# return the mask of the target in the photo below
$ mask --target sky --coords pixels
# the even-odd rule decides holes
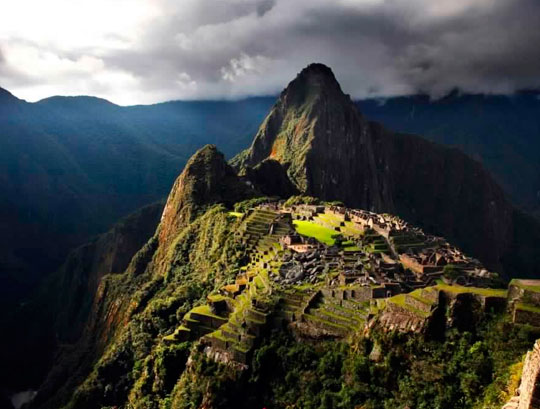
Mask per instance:
[[[540,87],[540,0],[3,0],[0,16],[0,86],[31,102],[54,95],[94,95],[122,105],[145,104],[177,99],[240,98],[244,96],[277,94],[304,67],[312,62],[322,62],[331,67],[345,92],[356,98],[400,95],[425,92],[436,98],[456,88],[464,92],[509,93],[522,89]]]

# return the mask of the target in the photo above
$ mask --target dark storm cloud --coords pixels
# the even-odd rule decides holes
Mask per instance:
[[[231,97],[278,92],[307,64],[314,61],[326,63],[333,68],[345,91],[356,97],[404,94],[422,91],[437,96],[456,88],[472,92],[512,92],[517,89],[540,87],[540,0],[338,0],[330,2],[324,0],[187,0],[180,2],[169,0],[156,0],[164,12],[140,27],[136,41],[125,47],[92,47],[56,50],[52,52],[76,62],[83,61],[90,89],[97,88],[114,99],[114,80],[108,89],[104,83],[93,85],[88,70],[129,75],[144,100],[131,102],[145,102],[177,98]],[[122,33],[107,33],[114,41],[122,42]],[[94,63],[82,56],[96,57],[99,61]]]
[[[495,1],[491,7],[453,17],[440,23],[431,23],[424,30],[413,29],[416,33],[416,40],[405,45],[405,52],[400,53],[401,60],[397,68],[404,79],[411,87],[437,94],[443,93],[454,87],[473,92],[511,92],[517,89],[540,86],[540,42],[540,2],[533,0],[522,0],[518,1]]]

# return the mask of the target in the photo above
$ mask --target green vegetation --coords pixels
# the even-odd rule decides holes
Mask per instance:
[[[198,380],[188,391],[174,398],[179,404],[172,409],[195,407],[202,393],[211,389],[210,406],[217,409],[224,409],[233,404],[240,409],[259,407],[320,409],[329,408],[401,409],[406,408],[461,408],[465,409],[500,408],[509,395],[515,391],[523,355],[531,346],[538,334],[525,328],[518,329],[511,326],[500,316],[480,323],[475,333],[450,330],[442,342],[425,340],[420,335],[376,332],[369,339],[358,339],[351,344],[339,342],[299,343],[285,332],[273,332],[255,352],[247,373],[240,379],[230,377],[223,366],[218,365],[210,371],[203,362],[185,378],[183,385],[189,380]],[[380,361],[374,362],[369,357],[375,342],[380,350]]]
[[[200,305],[196,307],[189,311],[186,317],[188,319],[190,318],[192,313],[194,313],[211,317],[220,319],[223,317],[220,317],[213,313],[209,305],[205,304],[204,305]]]
[[[450,292],[458,294],[465,293],[471,293],[489,297],[507,297],[507,289],[492,289],[488,288],[468,287],[461,286],[455,285],[450,285],[439,283],[434,287],[441,290]]]
[[[540,285],[534,285],[526,284],[528,280],[512,279],[509,285],[513,285],[523,289],[535,292],[540,292]]]
[[[316,205],[321,204],[321,201],[317,198],[309,196],[295,195],[297,196],[291,196],[284,204],[285,207],[290,207],[296,205],[304,204],[311,205]]]
[[[540,307],[535,306],[530,304],[524,303],[516,303],[516,309],[518,309],[524,311],[540,314]]]
[[[334,245],[336,232],[333,230],[313,222],[296,220],[293,223],[298,233],[308,237],[312,237],[321,242],[328,245]]]
[[[270,198],[263,196],[264,197],[259,197],[242,201],[240,202],[235,203],[234,208],[234,212],[232,213],[245,213],[249,210],[263,203],[269,202]]]
[[[420,310],[416,308],[408,303],[407,303],[406,299],[408,295],[406,294],[398,294],[398,295],[391,297],[387,299],[387,303],[392,303],[413,313],[421,317],[428,317],[430,316],[430,312]]]
[[[443,276],[451,280],[454,280],[459,277],[462,273],[461,269],[460,269],[456,266],[452,264],[447,264],[449,265],[445,265],[443,269]]]
[[[159,248],[157,236],[148,243],[125,275],[107,275],[103,311],[112,311],[112,321],[124,323],[109,333],[104,355],[97,357],[91,373],[73,395],[67,408],[87,408],[90,402],[106,407],[114,406],[138,409],[194,409],[204,405],[215,409],[269,407],[277,409],[304,408],[310,409],[337,408],[391,409],[460,407],[465,409],[490,408],[500,404],[502,396],[512,390],[521,358],[535,336],[532,329],[510,327],[503,318],[487,315],[469,332],[452,329],[432,340],[420,335],[383,332],[375,326],[366,337],[361,329],[369,313],[378,313],[387,306],[395,305],[422,318],[430,316],[419,303],[431,306],[424,289],[369,303],[359,303],[349,299],[338,301],[332,297],[315,293],[333,273],[316,283],[287,286],[273,282],[269,277],[279,269],[279,262],[272,257],[281,252],[275,235],[268,235],[268,227],[277,214],[258,208],[245,217],[233,214],[222,205],[213,205],[181,230],[166,248]],[[298,233],[329,245],[338,243],[346,250],[357,249],[354,240],[346,240],[340,233],[317,222],[294,221]],[[308,343],[298,342],[291,330],[295,325],[273,325],[279,318],[289,319],[293,314],[304,314],[295,324],[307,326],[309,331],[321,331],[327,341]],[[449,286],[439,282],[437,290],[505,297],[505,290]],[[369,232],[361,237],[376,251],[384,251],[387,242],[379,235]],[[234,298],[221,295],[220,291],[225,284],[245,285],[243,292]],[[221,359],[232,359],[228,365],[219,364],[207,356],[209,344],[214,346]],[[224,302],[233,309],[227,316],[217,316],[211,304]],[[240,203],[238,207],[245,212],[264,197]],[[382,351],[376,363],[370,357],[375,342]],[[339,217],[330,215],[320,222],[337,223]],[[244,362],[248,365],[243,371],[233,369]],[[345,338],[346,342],[337,341],[331,334]],[[349,289],[360,288],[356,284],[343,287]]]
[[[427,305],[431,305],[435,303],[423,297],[422,291],[424,290],[420,289],[417,289],[408,294],[408,295],[416,300],[421,302]]]

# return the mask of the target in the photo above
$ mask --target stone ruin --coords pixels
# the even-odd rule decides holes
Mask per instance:
[[[209,298],[206,306],[198,306],[187,314],[182,325],[172,334],[166,337],[167,342],[177,342],[186,339],[200,339],[200,348],[213,359],[241,367],[245,366],[261,334],[277,326],[289,326],[298,336],[312,339],[345,338],[378,325],[387,330],[422,333],[429,330],[431,321],[437,318],[437,311],[452,311],[453,306],[469,303],[477,309],[479,314],[495,309],[499,311],[506,306],[506,291],[489,289],[493,275],[485,270],[478,261],[466,256],[440,238],[427,235],[396,217],[340,207],[299,205],[289,208],[273,203],[252,209],[242,217],[240,227],[235,233],[239,253],[247,262],[230,282]],[[540,298],[530,289],[535,283],[520,281],[511,285],[507,302],[516,324],[527,322],[540,327]],[[341,236],[342,241],[330,246],[296,233],[292,220],[304,220],[319,224]],[[445,277],[444,268],[451,265],[457,277]],[[446,320],[448,326],[460,318],[449,315]],[[461,276],[463,286],[453,286]],[[484,288],[473,288],[474,283]]]

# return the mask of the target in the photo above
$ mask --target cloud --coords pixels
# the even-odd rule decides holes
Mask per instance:
[[[22,0],[4,10],[0,19],[0,84],[21,97],[33,100],[53,94],[93,94],[121,103],[149,103],[172,99],[225,98],[277,93],[307,64],[314,61],[326,63],[333,68],[345,91],[356,97],[405,94],[423,91],[437,96],[456,88],[472,92],[507,92],[540,86],[540,2],[534,0],[377,0],[231,0],[129,0],[109,0],[49,0],[46,7],[38,0]],[[40,18],[25,17],[34,5]]]

